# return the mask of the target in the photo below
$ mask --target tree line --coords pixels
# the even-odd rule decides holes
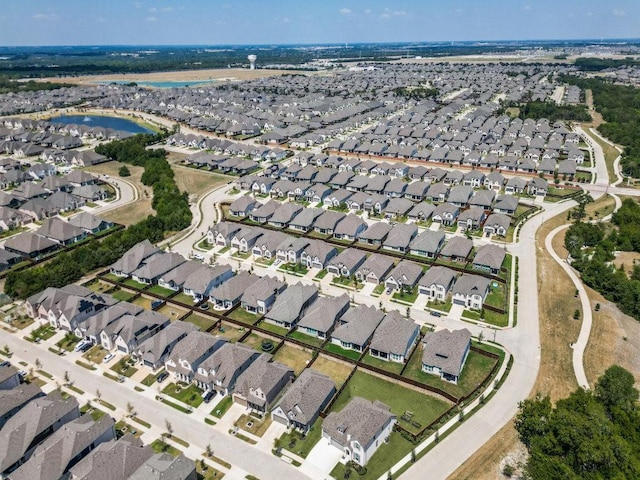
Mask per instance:
[[[586,79],[573,76],[565,76],[562,80],[576,85],[584,89],[592,89],[594,106],[606,122],[597,127],[601,134],[616,143],[622,145],[624,149],[621,160],[621,165],[625,174],[636,178],[640,178],[640,89],[630,86],[617,85],[601,79]]]
[[[60,287],[77,281],[89,272],[112,264],[134,245],[146,239],[154,243],[161,241],[167,233],[184,229],[190,225],[192,218],[186,193],[179,191],[164,150],[148,150],[144,147],[158,140],[157,136],[144,134],[135,136],[125,140],[118,140],[99,146],[96,150],[112,159],[133,165],[144,166],[143,183],[153,188],[153,200],[152,205],[156,213],[139,222],[100,240],[94,239],[70,252],[61,253],[45,265],[9,273],[6,278],[4,292],[13,298],[24,299],[49,287]]]
[[[591,117],[587,110],[586,106],[582,105],[559,105],[554,102],[536,100],[530,101],[520,106],[519,118],[523,120],[527,118],[531,118],[535,119],[546,118],[552,123],[558,120],[575,121],[591,121]]]
[[[634,376],[622,367],[614,365],[606,370],[598,380],[593,391],[578,388],[566,398],[558,400],[554,407],[548,396],[539,396],[521,402],[514,424],[519,436],[529,453],[525,469],[526,478],[534,480],[555,480],[640,479],[640,412],[638,408],[638,391],[634,387]]]
[[[600,293],[609,300],[614,302],[625,313],[640,321],[640,265],[634,266],[632,273],[629,277],[623,268],[617,268],[610,262],[615,258],[614,251],[627,251],[640,252],[640,206],[635,199],[628,198],[623,201],[621,208],[613,214],[610,224],[595,224],[578,221],[569,228],[565,237],[565,245],[572,259],[571,263],[574,268],[579,271],[583,282]]]

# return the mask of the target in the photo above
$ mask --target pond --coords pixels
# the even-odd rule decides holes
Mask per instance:
[[[91,127],[95,127],[110,128],[116,130],[123,131],[135,134],[140,133],[154,133],[153,131],[136,123],[134,121],[118,117],[95,115],[65,115],[51,118],[50,121],[54,123],[69,124],[83,125]]]

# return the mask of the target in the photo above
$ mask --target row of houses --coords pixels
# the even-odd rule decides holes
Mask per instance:
[[[0,439],[0,475],[7,480],[57,480],[61,478],[72,480],[89,480],[103,478],[122,480],[153,480],[159,478],[170,478],[176,480],[197,480],[195,463],[181,454],[175,457],[167,453],[155,454],[151,446],[146,446],[130,432],[117,439],[114,420],[107,414],[94,421],[90,413],[81,414],[78,402],[73,396],[63,396],[57,389],[45,395],[35,383],[23,383],[17,369],[10,365],[0,366]]]

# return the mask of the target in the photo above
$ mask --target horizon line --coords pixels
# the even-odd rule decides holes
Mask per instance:
[[[640,42],[640,37],[601,37],[599,38],[558,38],[524,39],[519,40],[511,39],[492,40],[480,39],[458,40],[425,40],[403,41],[387,41],[383,42],[365,41],[339,42],[283,43],[229,43],[185,44],[174,43],[108,44],[85,44],[49,45],[45,44],[19,45],[1,45],[0,49],[25,48],[62,48],[85,47],[89,48],[104,47],[128,47],[132,48],[147,47],[179,47],[186,48],[219,47],[281,47],[304,46],[322,46],[385,45],[405,45],[416,44],[420,45],[437,44],[451,44],[447,46],[457,46],[454,44],[482,43],[491,44],[520,43],[545,43],[584,42],[607,43],[630,42]]]

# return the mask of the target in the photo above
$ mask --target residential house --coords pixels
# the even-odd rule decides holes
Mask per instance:
[[[537,196],[544,197],[548,192],[549,188],[548,183],[545,179],[537,177],[533,177],[527,184],[527,191],[526,189],[527,194]]]
[[[335,383],[328,376],[310,369],[305,369],[287,390],[270,414],[272,420],[302,433],[307,434],[321,412],[328,404],[336,393]]]
[[[267,203],[260,206],[256,205],[256,206],[249,214],[249,219],[257,223],[263,224],[270,220],[273,215],[280,205],[280,203],[271,199]]]
[[[166,360],[177,343],[184,339],[189,334],[197,330],[196,326],[187,322],[176,320],[153,336],[147,339],[138,345],[137,349],[132,353],[132,357],[144,365],[155,370],[163,366]]]
[[[430,220],[434,211],[435,211],[435,207],[433,204],[425,202],[421,202],[416,204],[415,204],[407,214],[409,220],[413,220],[415,222],[426,222]]]
[[[349,309],[341,318],[339,324],[335,329],[331,336],[331,342],[347,350],[353,350],[362,353],[365,351],[371,340],[376,329],[385,316],[383,311],[372,306],[361,305]]]
[[[518,206],[518,198],[511,195],[502,195],[497,198],[493,211],[498,213],[510,215],[514,215]]]
[[[338,250],[332,245],[320,240],[309,240],[308,244],[303,251],[300,257],[301,263],[309,268],[313,268],[324,269],[328,262],[338,254]]]
[[[251,252],[258,239],[263,235],[264,230],[260,228],[256,228],[249,226],[244,226],[235,233],[231,241],[231,247],[236,249],[240,252]]]
[[[300,213],[304,209],[301,205],[294,203],[284,203],[279,205],[275,212],[268,221],[268,224],[281,229],[287,228],[296,215]]]
[[[508,216],[500,213],[494,213],[489,215],[484,223],[483,232],[488,235],[493,235],[506,236],[512,219]]]
[[[417,343],[419,336],[419,326],[410,319],[402,317],[398,311],[394,310],[386,315],[375,331],[370,344],[369,354],[374,357],[382,360],[399,363],[405,363],[409,356],[413,347]]]
[[[256,200],[249,196],[243,195],[237,199],[230,205],[229,209],[229,213],[234,216],[243,218],[249,216],[250,212],[255,208],[261,206]]]
[[[386,277],[385,286],[388,288],[400,291],[403,290],[411,290],[416,286],[419,279],[423,273],[423,267],[416,263],[406,260],[401,260]]]
[[[185,294],[193,297],[195,304],[210,296],[211,291],[233,277],[233,271],[229,265],[217,265],[212,267],[201,265],[199,269],[190,274],[183,282],[182,289]]]
[[[327,338],[341,317],[349,309],[349,296],[345,293],[337,297],[319,297],[310,305],[304,315],[300,319],[297,325],[297,329],[303,333],[322,339]]]
[[[443,380],[457,384],[463,369],[471,347],[471,332],[465,328],[464,329],[451,331],[447,329],[426,333],[423,340],[424,348],[422,359],[422,371],[428,373],[438,376]]]
[[[211,245],[216,245],[224,247],[231,246],[231,242],[236,233],[241,230],[242,226],[232,222],[222,221],[209,228],[207,235],[207,242]],[[253,215],[260,209],[257,209],[251,213]]]
[[[392,258],[388,256],[376,253],[372,253],[355,273],[356,279],[360,282],[364,282],[378,284],[383,282],[389,272],[394,267],[394,262]]]
[[[444,245],[445,243],[445,234],[439,231],[425,230],[414,239],[413,239],[410,245],[410,252],[412,255],[423,256],[429,258],[435,258]]]
[[[426,295],[432,300],[444,302],[446,299],[455,281],[456,275],[455,271],[443,266],[434,266],[429,268],[419,282],[419,293]]]
[[[86,237],[86,233],[83,229],[74,226],[57,217],[45,219],[40,228],[36,231],[37,234],[64,246],[70,245],[79,241]]]
[[[34,399],[45,395],[35,383],[20,383],[21,379],[17,368],[9,365],[0,368],[0,432],[7,421],[30,402]],[[9,384],[14,385],[9,388]]]
[[[299,232],[309,232],[313,228],[317,218],[324,214],[325,210],[317,208],[306,208],[297,213],[290,223],[288,227],[292,230]]]
[[[527,181],[521,178],[517,177],[511,177],[507,182],[505,186],[505,194],[509,195],[518,194],[523,194],[527,186]]]
[[[185,383],[190,383],[193,381],[198,368],[202,362],[209,357],[227,342],[220,337],[196,330],[189,333],[175,345],[165,362],[165,367],[167,371],[171,373],[176,380]]]
[[[35,258],[45,255],[58,249],[59,247],[59,243],[37,234],[33,232],[24,232],[11,237],[6,240],[3,248],[8,252],[14,253],[22,257]]]
[[[266,275],[257,280],[252,286],[243,293],[240,300],[242,308],[250,313],[262,315],[268,312],[275,301],[278,295],[282,293],[287,287],[286,283],[277,279],[278,278]]]
[[[482,225],[486,217],[485,209],[480,206],[472,206],[467,209],[461,212],[457,219],[457,223],[459,228],[463,230],[478,230]]]
[[[331,260],[326,267],[329,272],[342,277],[349,277],[353,276],[366,259],[366,255],[363,251],[353,248],[347,248]]]
[[[408,213],[414,206],[414,204],[411,200],[404,198],[397,197],[391,199],[385,208],[383,212],[386,219],[393,219],[399,217],[405,217]]]
[[[348,214],[337,224],[334,230],[333,235],[336,239],[348,241],[355,241],[357,237],[367,230],[367,223],[359,216],[352,214]]]
[[[145,311],[135,316],[129,315],[123,315],[116,321],[106,326],[104,330],[100,333],[100,342],[103,348],[107,350],[111,350],[115,349],[122,353],[129,354],[133,353],[142,342],[156,334],[171,323],[170,319],[153,311]]]
[[[277,297],[271,309],[265,316],[265,321],[290,330],[296,325],[298,321],[306,312],[309,307],[318,297],[318,288],[314,285],[304,285],[299,283],[288,286],[286,290]]]
[[[232,343],[226,342],[211,354],[211,355],[201,362],[196,371],[194,379],[197,386],[205,392],[215,391],[223,395],[228,395],[232,392],[239,375],[247,369],[250,364],[258,358],[260,354],[252,348],[240,343]]]
[[[140,439],[128,432],[119,439],[101,443],[69,470],[69,480],[128,480],[135,471],[153,456],[153,450],[150,445],[145,446]]]
[[[468,206],[474,192],[472,187],[465,185],[459,185],[452,188],[446,200],[451,204],[461,208]]]
[[[357,237],[357,241],[366,245],[379,246],[385,241],[388,235],[392,228],[390,224],[383,222],[377,222],[367,228],[364,232],[360,233]]]
[[[301,237],[299,238],[291,237],[277,247],[276,257],[286,263],[299,263],[301,258],[302,254],[311,241]]]
[[[175,291],[181,291],[186,280],[189,276],[203,267],[201,262],[194,260],[186,261],[175,268],[163,274],[159,277],[157,282],[160,287]]]
[[[114,223],[112,222],[86,212],[80,212],[80,213],[69,218],[69,223],[74,226],[83,229],[88,234],[96,234],[113,227]]]
[[[94,421],[91,415],[83,415],[70,421],[53,433],[35,448],[29,459],[10,474],[11,480],[58,480],[65,477],[65,473],[74,465],[76,461],[102,443],[116,439],[115,423],[111,416],[106,415]]]
[[[345,213],[327,210],[316,218],[313,227],[314,231],[323,235],[333,235],[338,224],[346,218]]]
[[[411,241],[417,236],[418,230],[417,226],[410,224],[396,224],[391,229],[387,237],[382,244],[382,248],[393,251],[402,253],[406,253],[409,249]]]
[[[173,252],[164,253],[159,253],[150,258],[142,265],[131,273],[132,279],[142,284],[149,285],[157,284],[159,278],[187,261],[181,254]]]
[[[460,213],[460,210],[457,206],[450,203],[442,203],[437,206],[433,212],[432,217],[433,222],[440,223],[446,227],[451,226],[455,224]]]
[[[430,186],[427,182],[417,181],[408,185],[404,193],[405,197],[406,198],[415,202],[420,202],[425,199]]]
[[[506,250],[502,247],[492,244],[486,244],[479,247],[473,260],[472,264],[475,269],[486,271],[496,275],[500,273],[502,265],[506,256]]]
[[[23,463],[34,448],[52,434],[56,432],[64,425],[80,416],[78,401],[73,397],[63,398],[59,391],[53,391],[45,396],[39,397],[32,400],[10,418],[6,422],[0,431],[0,436],[3,440],[0,444],[0,472],[10,472]]]
[[[271,355],[265,354],[260,355],[257,359],[248,366],[247,369],[238,376],[232,396],[234,402],[238,403],[257,413],[264,415],[270,410],[274,402],[280,394],[295,378],[293,370],[279,362],[271,361]]]
[[[133,246],[118,260],[110,267],[110,272],[120,277],[127,277],[155,255],[159,254],[161,250],[151,244],[147,239]]]
[[[453,303],[463,306],[470,309],[481,310],[490,288],[490,280],[481,276],[469,274],[462,274],[457,280],[452,290],[453,296]]]
[[[368,462],[380,446],[384,444],[390,436],[396,421],[396,416],[391,413],[388,406],[379,401],[371,402],[360,397],[355,397],[339,412],[331,412],[324,420],[322,427],[322,436],[333,446],[341,450],[349,461],[353,461],[363,466]]]
[[[259,257],[268,261],[276,258],[277,250],[279,246],[293,240],[293,238],[283,232],[277,231],[266,230],[256,241],[252,249],[252,253],[255,257]]]
[[[216,310],[229,310],[241,301],[240,299],[246,290],[252,287],[261,277],[242,271],[230,278],[210,291],[209,296],[209,302],[211,302]]]
[[[473,248],[473,241],[465,237],[459,236],[452,236],[440,253],[440,257],[446,260],[465,263]]]

